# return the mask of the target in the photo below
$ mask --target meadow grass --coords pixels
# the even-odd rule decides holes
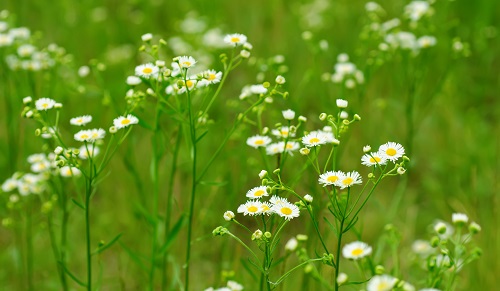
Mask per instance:
[[[432,15],[424,17],[413,31],[418,35],[433,35],[437,40],[434,46],[420,50],[417,57],[407,50],[383,51],[368,30],[374,19],[366,13],[364,1],[191,1],[187,2],[137,1],[55,1],[48,3],[8,0],[0,4],[0,10],[7,10],[9,25],[31,29],[30,42],[41,48],[53,43],[66,50],[56,54],[56,66],[45,71],[11,70],[5,60],[7,49],[0,47],[0,114],[0,181],[5,181],[16,171],[29,172],[28,156],[39,152],[51,153],[60,144],[59,139],[43,140],[34,133],[43,126],[31,119],[23,118],[23,97],[51,98],[63,104],[62,109],[41,114],[45,121],[59,122],[60,137],[69,146],[82,146],[72,138],[79,129],[69,125],[70,118],[90,113],[94,119],[90,126],[107,130],[106,142],[96,157],[97,168],[83,161],[85,175],[75,179],[53,176],[49,190],[40,195],[20,196],[20,203],[7,193],[0,194],[1,285],[3,290],[56,290],[85,289],[73,280],[95,290],[200,290],[225,286],[228,280],[235,280],[250,290],[273,288],[283,278],[278,290],[330,290],[338,288],[339,273],[348,273],[350,282],[365,282],[376,274],[388,274],[408,281],[419,288],[430,287],[429,278],[446,278],[440,273],[432,274],[417,264],[411,243],[436,236],[433,226],[437,220],[451,221],[452,213],[465,213],[483,228],[471,245],[479,247],[485,255],[463,267],[453,283],[438,285],[444,290],[493,290],[500,268],[496,255],[500,250],[497,212],[499,132],[498,124],[499,56],[498,18],[500,9],[495,1],[435,1]],[[345,227],[343,216],[362,187],[341,191],[320,186],[317,179],[325,170],[359,171],[365,183],[371,170],[359,164],[366,144],[374,149],[390,140],[403,145],[409,158],[403,175],[381,180],[360,213],[355,227],[345,234],[338,230]],[[189,55],[223,74],[223,85],[168,97],[159,82],[142,79],[144,94],[125,97],[130,87],[125,81],[138,65],[161,59],[169,67],[174,56]],[[281,111],[292,108],[296,114],[291,124],[297,125],[299,114],[308,119],[299,126],[297,137],[326,125],[332,119],[340,145],[306,155],[269,156],[247,145],[246,139],[278,124],[287,125]],[[300,216],[289,221],[254,219],[237,212],[248,190],[263,183],[257,174],[264,169],[268,172],[265,185],[299,203]],[[203,34],[211,28],[220,28],[221,34],[243,33],[253,47],[247,60],[239,55],[241,48],[212,48],[202,43]],[[344,52],[363,74],[364,81],[351,88],[331,81],[339,55]],[[342,246],[359,239],[374,248],[369,260],[350,262],[340,255]],[[385,12],[377,14],[381,22],[400,17],[409,1],[379,1]],[[239,100],[243,86],[268,82],[273,104],[256,95]],[[131,113],[139,118],[139,124],[118,131],[112,141],[108,130],[115,118]],[[357,113],[362,119],[342,127],[336,99],[348,100],[349,121]],[[309,237],[292,251],[283,249],[287,241],[301,233]],[[236,213],[236,220],[251,231],[224,220],[223,213],[229,210]],[[90,73],[82,78],[77,72],[81,66],[89,66]],[[340,286],[342,290],[359,290],[367,285]],[[277,86],[274,78],[283,74],[287,83]],[[143,34],[153,33],[153,41],[140,41]],[[190,75],[184,71],[177,79],[186,82]],[[324,112],[333,117],[321,122],[319,115]],[[231,234],[215,238],[212,233],[219,225],[217,234]],[[304,199],[305,193],[315,198],[311,203]],[[411,30],[406,20],[400,30]],[[463,46],[460,50],[452,48],[457,41]],[[264,227],[273,234],[266,240]],[[262,263],[255,267],[249,259]],[[458,245],[451,252],[461,253]]]

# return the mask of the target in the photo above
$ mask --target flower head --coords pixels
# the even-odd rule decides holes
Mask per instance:
[[[377,275],[373,277],[372,277],[368,283],[367,286],[367,291],[388,291],[393,290],[397,281],[397,279],[391,276],[387,275]]]
[[[74,177],[79,176],[81,175],[81,171],[77,168],[76,167],[64,166],[65,167],[61,167],[60,172],[61,176],[64,177]]]
[[[306,147],[310,147],[319,146],[323,144],[326,144],[329,140],[329,138],[326,133],[325,133],[321,131],[316,131],[308,134],[302,138],[302,142]]]
[[[130,114],[126,115],[128,116],[120,116],[114,119],[113,121],[113,125],[118,129],[124,128],[130,126],[128,125],[136,124],[139,122],[138,118]]]
[[[179,56],[181,57],[177,57],[176,59],[178,63],[180,68],[189,68],[193,67],[196,63],[197,62],[193,57],[189,56]]]
[[[156,78],[158,74],[159,70],[159,68],[158,67],[151,63],[148,63],[137,66],[135,69],[135,74],[140,77],[142,77],[146,79],[148,79],[152,77]]]
[[[284,119],[289,120],[293,120],[295,116],[295,112],[293,110],[289,109],[288,110],[282,111],[282,116],[283,114]]]
[[[260,187],[255,187],[250,190],[246,193],[246,197],[248,197],[254,199],[258,199],[264,196],[268,196],[269,194],[267,191],[267,190],[266,186],[258,186]]]
[[[232,221],[230,220],[234,219],[235,215],[232,211],[226,211],[223,216],[226,221]]]
[[[85,115],[81,116],[73,118],[70,119],[70,124],[73,125],[79,126],[83,126],[91,122],[92,120],[92,116],[88,115]]]
[[[40,111],[46,111],[53,108],[55,106],[56,102],[55,100],[48,98],[39,98],[35,103],[36,109]]]
[[[245,35],[236,33],[234,34],[225,35],[224,40],[225,43],[235,47],[241,45],[245,44],[247,40],[247,38]]]
[[[452,221],[453,223],[458,225],[462,225],[467,223],[469,218],[468,217],[466,214],[460,213],[453,213],[452,216]]]
[[[345,258],[355,260],[360,259],[369,255],[372,253],[372,248],[367,244],[363,242],[359,241],[356,241],[345,245],[342,250],[342,253]]]
[[[381,145],[378,152],[380,156],[384,158],[393,162],[397,161],[400,158],[405,154],[405,150],[401,144],[393,142],[388,142],[388,143]]]
[[[240,205],[237,210],[238,213],[242,213],[245,215],[251,215],[253,216],[261,213],[262,209],[261,207],[262,203],[260,201],[254,200],[249,200],[244,204]]]
[[[364,165],[368,167],[380,165],[385,165],[387,162],[387,158],[386,160],[385,156],[380,155],[380,153],[376,152],[371,152],[373,153],[363,155],[361,159],[362,163],[362,165]]]
[[[218,72],[214,70],[208,70],[202,73],[203,79],[204,80],[206,84],[215,84],[220,82],[222,77],[222,72]]]
[[[295,205],[289,202],[285,202],[283,201],[281,202],[273,205],[272,210],[277,214],[282,217],[283,217],[288,220],[291,220],[292,218],[299,217],[300,213],[299,208]]]
[[[328,171],[328,172],[321,174],[318,180],[319,183],[323,185],[323,187],[324,187],[328,185],[336,185],[345,175],[346,174],[340,171]]]
[[[272,142],[271,138],[270,138],[266,136],[256,135],[247,139],[246,143],[250,146],[256,148],[261,147],[265,147]]]

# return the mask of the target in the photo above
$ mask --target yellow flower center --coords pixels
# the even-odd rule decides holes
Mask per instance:
[[[82,134],[80,137],[83,139],[86,139],[90,137],[86,134]]]
[[[287,136],[288,134],[288,130],[281,130],[281,134],[284,136]]]
[[[377,286],[377,290],[388,290],[386,289],[390,286],[385,282],[380,282]]]
[[[310,143],[317,143],[321,141],[317,138],[315,137],[310,139]]]
[[[392,148],[390,148],[386,150],[386,154],[390,156],[395,156],[397,153],[396,149]]]
[[[350,177],[345,178],[342,182],[343,184],[344,185],[351,185],[354,180]]]
[[[286,147],[288,149],[292,149],[293,147],[293,145],[291,144],[287,144]]]
[[[72,174],[72,172],[69,168],[66,172],[66,175],[71,176]]]
[[[281,213],[285,215],[289,215],[292,214],[292,210],[290,208],[286,207],[282,207],[280,211],[281,211]]]
[[[270,209],[266,204],[262,204],[261,208],[262,206],[262,211],[265,212],[269,211]]]
[[[130,120],[128,119],[123,119],[121,122],[122,125],[126,125],[130,123]]]
[[[188,87],[192,87],[194,84],[194,82],[190,80],[188,80],[187,79],[186,84]]]
[[[236,43],[240,41],[240,38],[238,37],[232,37],[231,40],[231,42]]]
[[[265,191],[263,190],[259,190],[255,192],[254,195],[254,196],[259,197],[263,195],[264,193],[265,195]]]
[[[212,80],[216,79],[216,75],[214,74],[209,74],[207,79],[208,81],[212,81]]]
[[[83,123],[83,119],[82,118],[78,118],[80,119],[77,119],[77,123]]]
[[[92,135],[92,139],[93,137],[94,139],[99,137],[100,136],[96,133],[93,133]]]
[[[358,256],[362,254],[363,252],[364,251],[360,248],[355,248],[357,249],[352,250],[351,254],[354,256]]]
[[[381,159],[378,157],[370,157],[370,163],[380,163]]]
[[[252,205],[253,206],[248,207],[248,211],[253,213],[258,211],[258,208],[257,207]]]
[[[148,67],[144,68],[143,68],[142,72],[146,74],[151,74],[153,71],[153,69]]]
[[[191,66],[191,62],[187,61],[186,61],[182,63],[184,66],[189,67]]]
[[[256,145],[263,145],[264,143],[265,142],[261,139],[259,140],[257,140],[253,143]]]
[[[327,177],[327,181],[330,182],[334,183],[335,182],[338,180],[338,177],[333,175],[334,176],[331,176]]]

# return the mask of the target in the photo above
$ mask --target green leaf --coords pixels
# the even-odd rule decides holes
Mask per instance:
[[[196,144],[197,143],[209,132],[207,131],[206,131],[200,135],[196,140]]]
[[[167,239],[162,247],[160,248],[159,255],[163,255],[163,254],[170,246],[179,233],[179,232],[182,228],[182,227],[185,223],[185,215],[181,215],[170,231],[167,237]]]
[[[98,254],[102,252],[113,245],[116,241],[117,242],[122,235],[122,233],[120,233],[108,243],[103,246],[99,247],[97,250],[92,253],[92,255]]]
[[[72,202],[83,210],[85,210],[85,206],[84,206],[73,198],[72,199],[71,198]]]

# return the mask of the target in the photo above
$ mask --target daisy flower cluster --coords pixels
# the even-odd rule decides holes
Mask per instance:
[[[336,186],[342,189],[348,188],[354,185],[358,185],[362,184],[362,177],[358,172],[354,171],[345,173],[341,171],[328,171],[322,174],[321,174],[318,180],[319,184],[321,184],[325,187],[331,185]]]
[[[358,84],[363,84],[365,79],[362,71],[358,69],[355,64],[349,62],[349,56],[344,53],[337,56],[337,62],[334,67],[334,72],[331,76],[331,80],[333,83],[342,84],[347,88],[352,89]]]
[[[18,70],[37,71],[46,70],[55,66],[58,62],[61,63],[69,60],[66,54],[65,49],[60,47],[55,44],[51,44],[45,48],[41,49],[35,45],[36,39],[32,37],[32,32],[27,27],[11,27],[10,18],[8,15],[7,18],[0,20],[0,48],[6,51],[5,60],[9,68],[14,71]]]
[[[368,153],[362,156],[361,160],[362,164],[368,167],[385,165],[389,162],[396,163],[399,159],[403,157],[405,153],[405,149],[401,144],[393,142],[388,142],[380,146],[377,152],[370,152],[371,148],[370,146],[366,146],[363,150]]]
[[[294,218],[299,217],[300,213],[299,207],[294,204],[289,202],[286,198],[279,197],[274,195],[267,201],[263,201],[262,197],[270,196],[265,186],[260,186],[251,189],[247,192],[246,196],[250,199],[245,203],[240,205],[237,210],[238,213],[242,213],[244,215],[254,216],[259,215],[269,215],[276,214],[282,217],[287,220],[290,220]]]
[[[377,3],[373,2],[368,2],[365,7],[369,17],[372,22],[363,29],[362,38],[373,38],[378,44],[378,50],[384,52],[389,50],[393,51],[398,49],[412,52],[413,56],[418,55],[420,50],[436,46],[437,40],[434,36],[425,34],[418,36],[411,31],[401,28],[405,23],[399,18],[393,18],[382,22],[382,19],[386,13],[382,7]],[[433,15],[433,9],[429,1],[411,1],[407,6],[405,6],[402,18],[409,20],[408,26],[413,30],[419,25],[423,18]]]

